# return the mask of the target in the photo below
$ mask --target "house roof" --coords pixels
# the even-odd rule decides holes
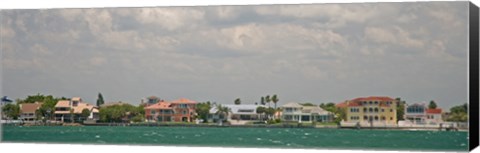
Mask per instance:
[[[143,109],[173,109],[169,106],[171,106],[171,103],[165,102],[159,102],[154,104],[153,104],[146,107]]]
[[[348,106],[347,103],[348,102],[342,102],[337,104],[336,103],[336,107],[343,108]]]
[[[190,104],[195,104],[198,102],[185,98],[179,98],[181,99],[171,101],[171,103],[175,103]]]
[[[34,103],[26,103],[20,104],[20,111],[23,113],[35,113],[35,111],[41,107],[42,103],[36,102]]]
[[[368,97],[362,97],[356,98],[350,101],[391,101],[396,100],[389,97],[383,96],[370,96]]]
[[[79,97],[74,97],[70,100],[75,101],[81,101],[81,98]]]
[[[74,107],[72,108],[74,108],[74,112],[75,114],[79,114],[83,112],[82,111],[85,109],[89,109],[87,110],[91,111],[93,110],[93,112],[97,111],[98,113],[98,110],[94,110],[97,108],[94,109],[94,106],[86,103],[79,103],[78,106]]]
[[[59,100],[55,106],[56,107],[70,107],[70,101],[68,100],[60,100],[60,102]]]
[[[263,105],[222,105],[222,106],[230,108],[232,114],[242,114],[247,115],[252,114],[256,114],[256,108]],[[210,110],[209,112],[212,114],[215,114],[217,111],[217,107],[215,106],[213,106]]]
[[[327,115],[329,112],[317,106],[304,106],[302,109],[302,113],[314,113],[323,115]]]
[[[304,107],[298,103],[294,102],[290,102],[281,106],[282,107],[286,107],[295,108],[299,108]]]
[[[438,109],[427,109],[426,112],[428,114],[441,114],[442,113],[442,109],[436,108]]]

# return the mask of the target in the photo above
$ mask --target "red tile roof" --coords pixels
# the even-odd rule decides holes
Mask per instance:
[[[437,109],[439,108],[435,109],[427,109],[426,112],[428,114],[441,114],[442,113],[442,109]]]
[[[179,103],[186,104],[184,103],[189,104],[194,104],[198,103],[194,101],[189,99],[184,98],[180,98],[180,99],[172,101],[170,102],[173,103]]]
[[[350,101],[391,101],[396,100],[389,97],[383,96],[371,96],[369,97],[364,97],[356,98]]]
[[[160,103],[153,104],[146,107],[144,108],[147,109],[173,109],[169,106],[171,106],[171,103],[165,102],[158,102]]]
[[[336,107],[340,108],[344,108],[347,107],[347,103],[346,102],[343,102],[336,104]]]
[[[38,102],[34,103],[26,103],[20,104],[20,111],[23,113],[35,113],[35,111],[41,107],[42,103],[37,103]]]

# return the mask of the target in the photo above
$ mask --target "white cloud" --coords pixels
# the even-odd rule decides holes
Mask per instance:
[[[137,20],[145,24],[152,24],[160,26],[162,28],[169,30],[175,30],[190,27],[194,28],[197,23],[201,22],[204,18],[205,12],[199,9],[191,8],[177,7],[179,8],[145,8],[139,9],[134,12]]]

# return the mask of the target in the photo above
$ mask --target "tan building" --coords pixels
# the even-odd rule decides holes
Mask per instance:
[[[79,97],[74,97],[70,100],[59,100],[55,106],[55,113],[54,111],[55,116],[55,120],[65,122],[71,122],[72,116],[73,114],[73,120],[75,121],[90,120],[98,120],[99,116],[98,117],[99,109],[94,106],[90,104],[83,102],[81,98]],[[82,111],[85,109],[89,110],[90,113],[88,117],[84,118],[83,116],[82,118]]]
[[[346,113],[346,118],[341,122],[346,125],[355,125],[359,124],[361,126],[392,126],[397,125],[397,114],[396,110],[397,104],[397,100],[387,97],[372,96],[370,97],[362,97],[351,100],[346,101],[342,103],[337,104],[337,107],[345,109]]]
[[[38,102],[34,102],[36,103],[25,103],[19,104],[20,110],[20,119],[24,121],[35,121],[37,116],[36,111],[41,107],[42,103]]]

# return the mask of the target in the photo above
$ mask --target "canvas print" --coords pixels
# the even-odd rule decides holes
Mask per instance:
[[[447,151],[467,151],[469,146],[468,99],[468,2],[425,2],[272,5],[164,7],[56,9],[0,10],[2,69],[1,142],[44,143],[187,146],[273,148],[396,150]]]

